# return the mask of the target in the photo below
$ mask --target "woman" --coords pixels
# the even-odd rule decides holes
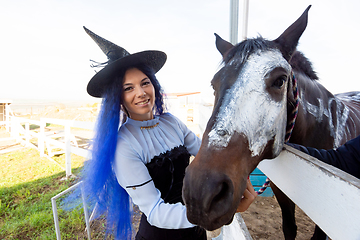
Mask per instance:
[[[131,239],[131,204],[129,198],[136,204],[143,213],[136,239],[206,239],[206,231],[192,224],[187,220],[185,207],[182,201],[182,181],[191,155],[196,155],[199,149],[201,141],[195,134],[188,129],[184,123],[169,113],[165,113],[161,87],[155,76],[156,72],[160,70],[166,61],[165,53],[158,51],[146,51],[130,54],[124,49],[100,37],[84,27],[86,31],[108,57],[109,61],[98,66],[106,66],[90,80],[87,90],[91,96],[103,98],[102,106],[98,119],[95,139],[92,145],[92,159],[85,165],[83,175],[86,194],[93,203],[98,203],[98,215],[105,215],[107,219],[107,228],[113,231],[116,239]],[[123,122],[119,128],[121,112]],[[244,200],[248,199],[245,194]]]

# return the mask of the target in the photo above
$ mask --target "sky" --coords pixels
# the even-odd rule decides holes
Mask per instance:
[[[230,39],[230,0],[184,0],[180,1],[166,0],[34,0],[14,0],[1,2],[0,13],[1,38],[0,50],[1,56],[0,99],[89,100],[94,100],[86,92],[87,83],[95,73],[90,66],[90,59],[100,62],[107,61],[106,57],[95,43],[81,27],[85,26],[97,34],[133,53],[145,50],[162,50],[168,55],[167,64],[158,72],[157,76],[166,93],[189,92],[213,93],[209,83],[221,64],[221,54],[216,50],[214,32],[226,40]],[[300,39],[298,48],[312,63],[320,78],[320,82],[333,93],[360,90],[360,79],[358,75],[360,50],[359,45],[360,25],[360,1],[356,0],[337,1],[333,0],[249,0],[248,38],[260,36],[272,40],[276,38],[301,15],[308,5],[312,4],[307,28]],[[239,0],[239,42],[241,39],[243,19],[243,0]]]

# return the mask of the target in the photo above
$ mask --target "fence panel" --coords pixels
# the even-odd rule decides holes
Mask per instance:
[[[262,161],[259,165],[259,169],[263,172],[297,205],[332,239],[360,239],[360,206],[359,202],[360,196],[360,180],[336,168],[322,162],[293,148],[286,146],[286,150],[281,153],[276,159]]]
[[[95,124],[91,122],[84,122],[71,120],[57,119],[45,118],[41,118],[42,128],[48,123],[56,124],[59,125],[64,126],[64,142],[53,139],[50,136],[44,137],[44,142],[51,144],[59,148],[64,149],[65,155],[65,163],[66,175],[68,178],[71,174],[71,153],[73,153],[85,157],[89,157],[89,151],[86,149],[78,147],[76,141],[75,137],[71,132],[71,128],[79,128],[89,130],[93,130]],[[71,145],[72,141],[76,146]],[[41,131],[45,135],[44,130]],[[48,151],[51,149],[48,147]]]
[[[17,117],[12,116],[9,118],[10,124],[9,130],[11,137],[24,144],[38,149],[41,157],[45,156],[45,147],[48,151],[48,156],[51,157],[55,154],[61,153],[65,153],[65,163],[66,175],[68,178],[71,174],[71,153],[73,153],[85,157],[89,157],[89,151],[90,150],[78,147],[75,136],[71,132],[71,128],[76,128],[88,130],[92,131],[94,127],[94,123],[90,122],[85,122],[69,120],[59,119],[42,118],[40,121]],[[60,134],[49,133],[45,132],[46,127],[48,123],[59,125],[64,127],[64,135]],[[30,125],[34,125],[39,126],[39,132],[32,131]],[[33,138],[37,138],[38,140],[37,146],[31,143],[30,140]],[[63,151],[57,152],[51,152],[54,147],[58,148],[63,149]],[[64,141],[60,140],[64,136]]]

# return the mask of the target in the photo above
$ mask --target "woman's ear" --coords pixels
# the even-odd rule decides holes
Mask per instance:
[[[129,118],[129,114],[125,107],[121,104],[120,107],[121,111],[120,122],[122,124],[126,122],[127,118]]]
[[[122,111],[127,115],[125,116],[129,117],[129,114],[126,108],[121,104],[120,107],[121,107],[121,111]]]

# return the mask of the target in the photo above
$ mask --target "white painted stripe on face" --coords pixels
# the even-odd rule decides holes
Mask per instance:
[[[226,148],[228,144],[235,132],[243,135],[248,139],[250,152],[252,156],[256,156],[262,153],[269,140],[273,139],[275,140],[273,152],[276,154],[280,153],[283,145],[286,127],[286,97],[287,85],[285,86],[283,95],[280,102],[275,101],[266,90],[265,77],[268,73],[277,67],[285,68],[290,74],[291,68],[289,64],[278,50],[267,51],[254,53],[248,59],[241,70],[237,79],[231,88],[226,91],[223,100],[216,117],[216,121],[208,135],[209,139],[209,147]]]

